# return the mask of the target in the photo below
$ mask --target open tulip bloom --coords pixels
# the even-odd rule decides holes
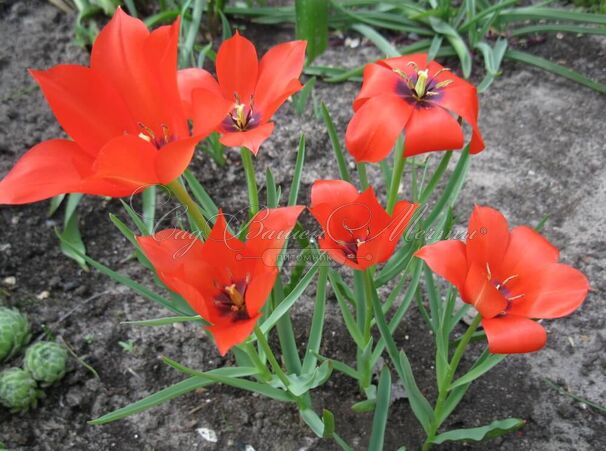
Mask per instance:
[[[36,79],[57,119],[71,139],[54,139],[40,143],[27,152],[0,183],[0,203],[15,204],[34,202],[64,193],[82,193],[115,197],[129,196],[150,185],[167,184],[180,176],[190,163],[196,144],[211,132],[223,115],[220,110],[211,111],[191,136],[177,87],[177,50],[179,31],[179,19],[172,26],[163,26],[150,33],[142,21],[131,17],[118,8],[113,18],[97,37],[92,49],[90,67],[75,65],[59,65],[45,71],[32,70],[31,74]]]
[[[559,262],[559,251],[538,233],[528,226],[518,226],[509,231],[508,223],[501,213],[491,208],[476,206],[469,221],[466,243],[456,240],[441,241],[424,247],[415,254],[428,264],[430,268],[456,286],[463,300],[474,307],[482,317],[482,325],[486,333],[490,352],[504,354],[533,352],[543,348],[547,339],[544,327],[532,319],[551,319],[569,315],[583,303],[589,290],[587,278],[579,271]]]
[[[357,162],[378,162],[385,159],[393,147],[398,136],[404,131],[406,139],[404,156],[412,156],[432,151],[460,149],[464,143],[464,136],[459,117],[466,121],[473,128],[470,144],[470,154],[478,153],[485,147],[477,123],[479,109],[476,88],[468,82],[456,76],[450,71],[434,61],[427,62],[427,53],[385,59],[365,66],[362,87],[353,104],[355,114],[348,125],[345,138],[348,149]]]
[[[237,32],[234,36],[224,41],[217,53],[216,64],[217,80],[208,72],[202,69],[185,69],[178,72],[180,93],[189,115],[194,120],[194,131],[199,123],[206,124],[208,115],[217,110],[224,111],[227,104],[229,111],[215,130],[221,134],[220,142],[227,147],[245,147],[256,155],[261,145],[273,132],[274,124],[271,120],[272,116],[287,99],[302,88],[299,78],[304,67],[306,41],[293,41],[280,44],[270,49],[259,62],[255,46]]]
[[[375,411],[368,449],[381,451],[390,404],[393,371],[405,388],[410,407],[426,434],[423,451],[449,440],[476,440],[518,429],[525,421],[515,418],[495,421],[486,426],[440,433],[440,428],[473,381],[493,368],[508,354],[537,351],[546,344],[546,330],[538,320],[566,316],[581,306],[590,284],[582,273],[559,262],[559,251],[529,226],[509,228],[504,216],[489,207],[476,207],[469,221],[467,241],[446,240],[427,244],[436,236],[448,236],[453,226],[455,205],[469,166],[469,155],[485,148],[478,126],[478,100],[475,87],[421,54],[390,58],[367,65],[344,141],[358,165],[359,186],[354,185],[327,107],[322,110],[339,167],[340,179],[312,180],[310,212],[323,229],[317,241],[297,220],[305,207],[297,206],[305,160],[305,138],[301,137],[286,208],[280,207],[282,190],[269,168],[265,174],[266,209],[260,209],[253,155],[274,130],[273,116],[287,98],[299,90],[307,43],[295,40],[274,46],[258,61],[255,45],[237,33],[221,44],[216,57],[216,78],[201,68],[176,69],[180,21],[149,32],[143,22],[118,10],[94,43],[89,67],[65,64],[32,73],[68,138],[44,141],[27,152],[0,183],[0,204],[30,203],[68,192],[118,197],[128,196],[150,185],[164,184],[186,211],[191,231],[169,228],[154,233],[155,190],[148,190],[143,200],[146,222],[128,204],[123,205],[137,232],[115,215],[111,220],[135,248],[140,261],[155,272],[159,284],[171,292],[164,296],[90,258],[62,234],[63,245],[98,270],[177,315],[133,321],[145,326],[187,322],[204,325],[222,356],[230,352],[234,361],[222,368],[193,369],[164,356],[164,361],[187,378],[142,400],[92,421],[95,425],[112,422],[213,383],[222,383],[290,404],[317,435],[353,450],[336,432],[339,422],[328,409],[317,415],[311,393],[338,371],[356,381],[361,399],[350,407],[356,412]],[[221,209],[223,199],[212,199],[191,171],[185,172],[198,142],[215,131],[225,146],[240,147],[248,197],[249,222],[237,235]],[[433,407],[418,387],[405,348],[393,338],[414,303],[435,342],[436,398]],[[323,341],[329,289],[334,294],[352,345],[352,365],[332,358],[333,343]],[[446,152],[432,176],[427,164],[418,178],[419,161],[405,166],[406,157],[432,151],[461,149],[465,142],[463,123],[471,127],[471,139],[453,169],[448,167],[452,152]],[[298,341],[290,317],[293,306],[314,284],[317,292],[304,300],[315,305],[304,347]],[[481,324],[489,344],[464,375],[457,375],[459,364]],[[453,345],[461,319],[471,306],[479,312]],[[369,180],[365,164],[380,161],[383,180]],[[443,297],[432,271],[453,284]],[[268,337],[275,332],[280,354],[276,355]],[[393,166],[385,159],[397,141]],[[456,308],[456,291],[468,306]],[[409,330],[424,333],[419,324],[408,324]]]

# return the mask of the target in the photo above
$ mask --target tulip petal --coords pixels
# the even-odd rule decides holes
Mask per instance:
[[[34,202],[52,197],[59,194],[70,193],[80,193],[118,197],[127,196],[132,193],[133,189],[115,184],[107,181],[90,179],[92,171],[93,159],[74,142],[60,139],[56,139],[43,142],[35,146],[24,155],[0,183],[0,204],[21,204]]]
[[[482,320],[482,325],[486,333],[490,352],[494,354],[503,354],[526,353],[537,351],[544,347],[547,339],[546,331],[542,325],[534,321],[523,317],[512,315],[507,315],[494,318]]]
[[[413,107],[395,94],[384,94],[368,100],[354,115],[347,127],[345,140],[347,148],[357,162],[379,162],[387,157],[413,111]]]
[[[523,276],[527,274],[532,278],[532,274],[546,265],[559,261],[559,250],[554,246],[545,238],[529,226],[519,226],[513,228],[510,233],[510,240],[502,264],[502,271],[504,278],[513,275]]]
[[[167,144],[157,151],[155,169],[160,184],[167,184],[182,175],[185,170],[191,161],[197,144],[203,137],[196,134],[196,136],[171,142]]]
[[[130,135],[124,135],[113,139],[101,149],[93,167],[96,177],[116,181],[131,187],[138,192],[148,186],[160,183],[156,169],[156,160],[158,153],[157,149],[150,143],[138,137]]]
[[[512,301],[511,314],[533,318],[556,318],[566,316],[579,308],[586,298],[589,288],[589,282],[583,273],[569,266],[559,263],[552,263],[520,281],[518,288],[525,294],[522,298]]]
[[[234,99],[234,95],[237,94],[243,103],[248,103],[255,92],[255,87],[257,82],[258,68],[258,60],[256,50],[253,44],[247,39],[243,37],[236,31],[235,35],[223,42],[218,51],[216,59],[216,71],[220,87],[224,97],[228,99]]]
[[[186,114],[188,118],[193,119],[194,111],[192,105],[192,95],[194,90],[198,89],[202,89],[210,92],[223,99],[223,97],[217,82],[209,72],[203,69],[195,68],[189,68],[187,69],[179,70],[177,74],[177,78],[180,97]]]
[[[313,185],[311,191],[311,210],[322,203],[329,203],[337,205],[354,202],[358,198],[359,193],[356,187],[351,183],[341,180],[316,180]]]
[[[365,102],[372,98],[387,93],[396,93],[396,89],[399,81],[403,79],[389,67],[384,64],[367,64],[364,68],[363,81],[361,89],[353,103],[353,110],[358,111]]]
[[[432,151],[436,151],[458,149],[462,148],[464,143],[464,137],[462,129],[460,125],[452,115],[442,108],[431,105],[427,103],[416,106],[405,127],[405,148],[404,152],[405,156],[412,156]]]
[[[509,243],[509,233],[507,220],[500,212],[492,208],[479,206],[476,205],[471,215],[468,226],[467,251],[467,261],[470,263],[474,262],[483,267],[488,264],[492,276],[499,275],[505,253]]]
[[[462,293],[467,273],[467,265],[465,244],[458,240],[445,240],[424,246],[416,252],[415,256],[424,260],[426,264],[430,267],[432,271],[438,274],[456,286]]]
[[[224,324],[209,326],[206,328],[212,335],[219,351],[222,356],[226,355],[229,350],[234,346],[244,342],[252,333],[259,317],[259,316],[244,320],[235,320]]]
[[[427,53],[415,53],[417,54],[403,55],[398,57],[388,58],[380,61],[377,63],[392,69],[396,69],[409,75],[416,75],[417,70],[423,70],[428,67],[428,64],[431,64],[430,71],[438,70],[443,67],[434,62],[428,63],[427,60]]]
[[[340,264],[342,264],[357,270],[364,270],[373,265],[373,262],[366,257],[363,259],[359,259],[355,261],[346,256],[343,247],[330,238],[330,237],[326,235],[318,239],[318,246],[324,251],[335,261]]]
[[[114,137],[127,133],[139,134],[136,121],[132,118],[126,105],[116,90],[97,72],[89,68],[76,65],[58,65],[46,71],[29,71],[40,86],[55,116],[67,134],[84,150],[92,156],[96,156],[101,147]]]
[[[472,263],[468,270],[461,295],[464,301],[474,306],[479,313],[485,318],[492,318],[506,311],[508,303],[504,296],[499,292],[488,276],[484,268],[474,263]]]
[[[479,128],[477,124],[479,112],[479,105],[476,88],[468,82],[457,77],[450,76],[446,73],[442,73],[442,78],[453,80],[452,84],[442,89],[441,95],[433,102],[460,116],[472,127],[472,137],[470,143],[470,154],[476,154],[483,150],[485,146]]]
[[[219,142],[228,147],[244,147],[250,150],[256,156],[262,143],[270,137],[273,132],[274,127],[274,123],[269,122],[245,131],[229,132],[224,132]]]
[[[164,273],[168,275],[182,274],[184,266],[195,263],[202,259],[202,243],[196,235],[180,229],[165,229],[151,236],[141,236],[137,237],[137,241],[146,256],[150,261],[158,273]]]
[[[225,119],[232,108],[234,104],[230,101],[223,97],[221,93],[212,90],[201,88],[197,88],[192,93],[192,110],[191,110],[193,122],[193,133],[195,136],[206,137],[211,133],[220,129],[221,122]]]
[[[278,273],[277,267],[267,267],[263,270],[258,270],[255,272],[247,289],[245,301],[248,315],[252,317],[257,316],[265,304],[274,286]]]
[[[305,60],[306,41],[298,40],[283,43],[270,48],[260,61],[258,81],[256,85],[254,102],[255,108],[263,113],[263,121],[269,120],[274,113],[286,99],[303,87],[299,81]]]

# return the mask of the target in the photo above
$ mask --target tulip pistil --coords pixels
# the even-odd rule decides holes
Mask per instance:
[[[227,119],[230,127],[237,131],[245,131],[257,125],[256,121],[258,117],[254,112],[254,99],[251,97],[250,103],[247,105],[241,102],[239,97],[236,93],[234,96],[236,100],[234,108],[229,114]]]
[[[162,133],[162,137],[156,137],[156,135],[152,129],[139,121],[138,126],[141,131],[138,135],[139,138],[154,145],[158,149],[162,148],[162,147],[171,142],[175,141],[175,137],[170,134],[169,128],[166,124],[161,124]]]
[[[245,319],[249,318],[246,308],[244,295],[248,284],[246,280],[239,282],[235,282],[224,286],[215,297],[214,302],[223,315],[228,315],[232,316],[234,320]]]
[[[453,83],[453,80],[449,79],[438,82],[436,82],[436,78],[444,71],[450,71],[445,67],[430,77],[429,74],[429,69],[420,70],[416,63],[410,62],[406,65],[413,68],[416,74],[410,75],[400,69],[396,68],[391,70],[402,77],[409,92],[408,96],[412,94],[412,98],[417,101],[422,101],[426,98],[439,95],[441,89],[446,87]]]
[[[488,279],[502,296],[504,297],[507,302],[507,305],[504,313],[510,309],[512,305],[512,302],[525,296],[523,295],[525,294],[513,295],[509,289],[506,285],[511,281],[520,276],[516,274],[514,274],[506,278],[502,281],[494,280],[488,264],[486,264],[487,276]]]

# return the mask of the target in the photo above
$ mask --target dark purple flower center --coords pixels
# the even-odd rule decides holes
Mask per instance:
[[[244,280],[242,280],[223,286],[218,293],[213,300],[215,305],[223,316],[231,316],[234,321],[239,320],[245,320],[250,318],[246,309],[245,300],[245,295],[248,285],[248,281]]]

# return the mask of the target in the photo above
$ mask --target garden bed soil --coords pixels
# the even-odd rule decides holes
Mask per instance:
[[[474,385],[447,424],[452,428],[480,426],[498,418],[519,417],[528,422],[522,430],[483,444],[446,444],[436,449],[569,450],[606,450],[604,414],[551,388],[548,379],[579,396],[602,403],[606,397],[604,344],[606,240],[606,130],[604,126],[605,97],[569,81],[517,65],[505,64],[504,73],[481,99],[481,124],[488,150],[473,158],[469,178],[457,210],[458,222],[464,225],[474,203],[496,206],[515,224],[536,224],[546,215],[550,215],[544,233],[561,249],[563,260],[587,273],[593,289],[584,306],[569,318],[546,323],[550,338],[546,349],[533,355],[510,357]],[[101,426],[88,426],[87,421],[139,399],[182,379],[181,375],[158,360],[163,354],[194,368],[209,369],[233,362],[222,358],[200,329],[190,324],[152,328],[129,327],[120,321],[160,317],[166,312],[94,271],[86,272],[61,254],[53,230],[61,224],[61,214],[49,218],[47,201],[31,205],[0,208],[0,303],[16,306],[29,315],[36,337],[46,331],[62,339],[100,374],[98,379],[73,359],[65,380],[50,389],[38,408],[19,416],[0,409],[0,442],[10,449],[139,450],[325,450],[337,449],[332,442],[316,438],[300,420],[295,408],[224,386],[209,387],[117,423]],[[87,53],[73,44],[73,19],[46,2],[0,3],[0,177],[28,148],[44,139],[60,136],[61,131],[27,69],[44,69],[58,63],[87,63]],[[256,162],[261,175],[268,166],[286,190],[292,174],[299,133],[306,133],[308,159],[302,182],[301,201],[307,202],[312,181],[338,175],[324,124],[310,111],[299,117],[288,103],[276,115],[276,132],[262,149]],[[124,217],[119,201],[86,198],[79,209],[83,234],[90,256],[152,287],[154,281],[131,258],[131,247],[107,219],[110,211]],[[345,376],[336,375],[313,395],[318,408],[325,407],[335,412],[338,432],[357,449],[364,449],[369,437],[372,414],[354,414],[349,407],[360,398],[355,384]],[[568,36],[561,39],[552,37],[532,51],[569,65],[606,83],[606,40]],[[229,212],[245,208],[245,180],[239,160],[230,154],[227,167],[217,167],[207,156],[198,152],[192,168],[214,198]],[[413,307],[395,337],[409,355],[421,390],[434,399],[433,345],[427,329]],[[423,435],[404,398],[393,402],[384,449],[418,449]],[[354,360],[353,346],[339,318],[334,299],[330,297],[322,353],[350,363]],[[318,82],[315,97],[326,102],[340,131],[344,132],[358,84],[330,85]],[[336,38],[319,63],[353,66],[380,56],[370,44],[353,47]],[[313,291],[311,287],[292,312],[298,341],[304,343],[309,325]],[[289,37],[289,32],[254,28],[245,32],[264,48]],[[216,444],[201,437],[200,427],[216,432]],[[131,341],[132,350],[119,345]]]

